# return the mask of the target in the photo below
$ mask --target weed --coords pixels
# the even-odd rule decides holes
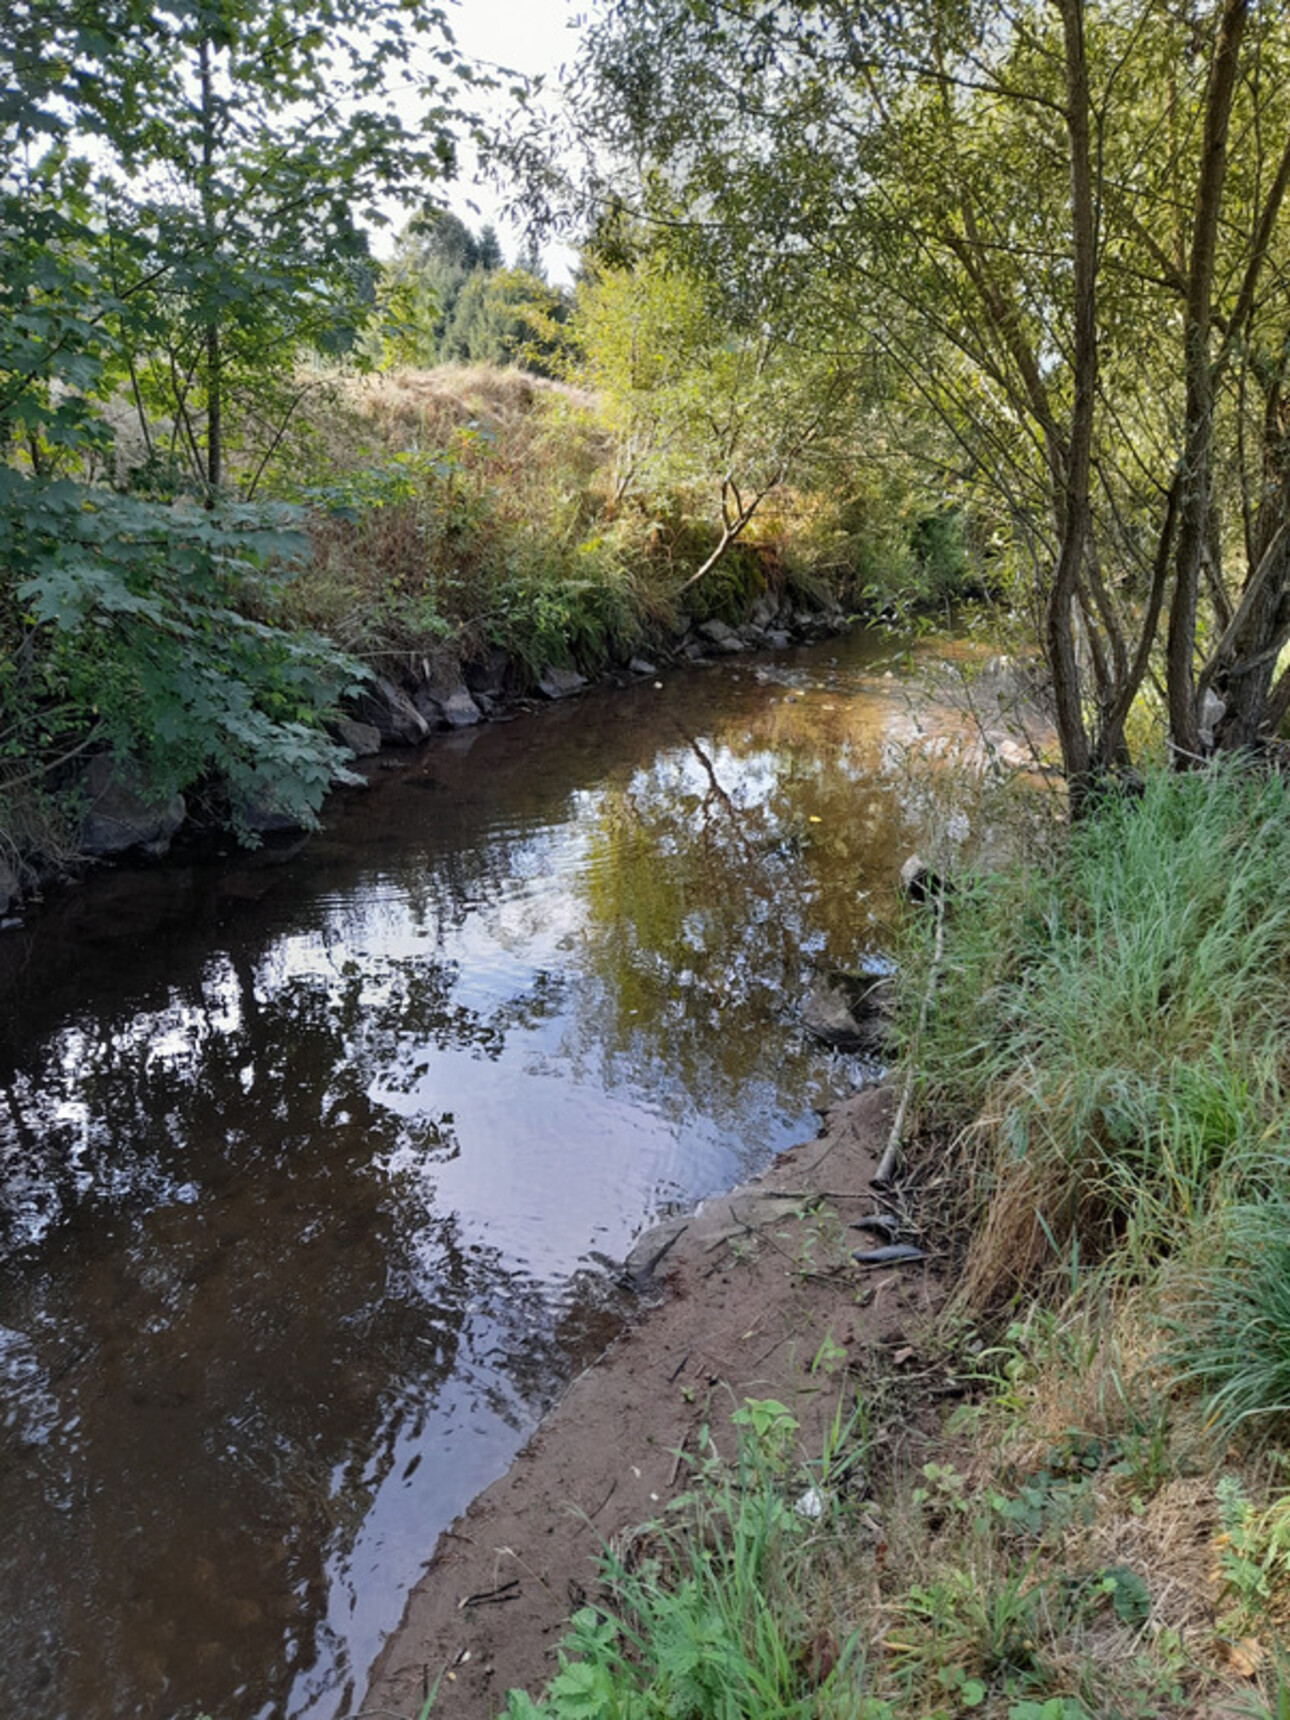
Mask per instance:
[[[1237,1639],[1261,1630],[1270,1624],[1276,1629],[1290,1627],[1290,1494],[1283,1494],[1261,1510],[1250,1501],[1237,1477],[1226,1474],[1216,1485],[1223,1528],[1215,1543],[1219,1556],[1219,1569],[1227,1610],[1220,1616],[1219,1629],[1224,1634]]]
[[[637,1561],[607,1553],[603,1564],[610,1604],[585,1608],[574,1617],[559,1652],[560,1668],[539,1699],[512,1690],[506,1720],[664,1720],[751,1720],[772,1715],[788,1720],[891,1720],[891,1708],[862,1689],[863,1665],[855,1634],[839,1641],[834,1622],[813,1612],[809,1576],[823,1545],[813,1518],[789,1504],[798,1423],[776,1400],[747,1400],[732,1417],[740,1436],[734,1466],[722,1465],[709,1441],[695,1468],[690,1489],[641,1537],[648,1554]],[[834,1451],[819,1472],[836,1473],[838,1453]]]
[[[1064,855],[1046,871],[1025,868],[963,889],[956,901],[945,974],[922,1041],[923,1103],[960,1118],[966,1220],[974,1229],[961,1294],[977,1306],[1041,1281],[1073,1293],[1099,1261],[1113,1256],[1140,1274],[1173,1252],[1202,1216],[1254,1175],[1285,1112],[1281,1042],[1290,1018],[1290,907],[1281,882],[1290,872],[1290,788],[1283,780],[1217,766],[1185,777],[1152,775],[1140,800],[1114,799],[1072,833]]]

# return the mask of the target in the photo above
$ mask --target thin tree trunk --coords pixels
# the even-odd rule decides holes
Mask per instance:
[[[1167,642],[1167,687],[1170,733],[1176,763],[1186,766],[1201,755],[1194,660],[1201,564],[1211,500],[1211,459],[1213,432],[1213,373],[1210,350],[1215,257],[1228,153],[1228,131],[1249,0],[1225,0],[1209,78],[1188,273],[1184,329],[1184,365],[1186,388],[1182,484],[1174,583]]]
[[[1089,88],[1084,36],[1084,0],[1060,0],[1065,52],[1067,138],[1069,151],[1074,302],[1074,390],[1061,489],[1061,540],[1057,566],[1046,607],[1044,627],[1046,653],[1053,685],[1057,725],[1073,816],[1079,814],[1088,793],[1091,755],[1084,719],[1075,635],[1074,601],[1091,531],[1090,472],[1098,361],[1096,318],[1096,229],[1089,122]]]
[[[1236,751],[1255,746],[1267,730],[1269,697],[1280,651],[1290,633],[1290,412],[1281,392],[1281,365],[1266,385],[1263,432],[1262,498],[1251,533],[1252,562],[1239,606],[1214,651],[1201,680],[1202,690],[1211,678],[1219,681],[1227,709],[1216,738],[1221,750]]]
[[[223,384],[221,330],[217,311],[208,308],[204,333],[206,405],[206,470],[204,475],[209,499],[213,500],[220,490],[223,476]],[[199,44],[199,65],[201,108],[201,206],[208,269],[213,267],[217,249],[217,216],[214,185],[215,132],[216,114],[210,39],[204,33]]]

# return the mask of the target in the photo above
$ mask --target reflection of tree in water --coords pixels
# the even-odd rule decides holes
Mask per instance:
[[[330,1665],[327,1562],[357,1534],[377,1490],[445,1383],[513,1423],[556,1372],[552,1318],[538,1287],[515,1274],[495,1248],[463,1241],[456,1219],[432,1208],[433,1168],[457,1150],[451,1121],[431,1114],[402,1115],[369,1097],[414,1085],[430,1048],[496,1057],[510,1024],[553,1007],[548,983],[486,1015],[455,1002],[456,969],[418,956],[294,966],[273,948],[256,963],[235,952],[151,1014],[67,1029],[10,1086],[7,1099],[19,1149],[33,1147],[68,1217],[43,1243],[15,1254],[0,1285],[0,1325],[27,1335],[20,1363],[53,1406],[35,1438],[29,1418],[4,1425],[0,1504],[8,1529],[0,1566],[0,1691],[8,1713],[37,1713],[50,1675],[67,1712],[175,1713],[203,1701],[226,1713],[284,1710],[293,1685],[316,1660]]]
[[[713,748],[690,737],[601,799],[583,884],[587,913],[585,961],[596,983],[583,997],[578,1036],[585,1052],[597,1049],[627,1078],[657,1068],[701,1111],[738,1124],[767,1100],[767,1085],[802,1099],[819,1079],[819,1056],[793,1025],[793,1009],[812,970],[850,965],[882,938],[896,843],[891,801],[862,752],[844,743],[821,749],[817,732],[774,734],[752,729]]]

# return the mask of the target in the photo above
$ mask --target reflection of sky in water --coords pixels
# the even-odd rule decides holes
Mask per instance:
[[[229,865],[225,914],[207,910],[225,875],[200,876],[173,931],[109,958],[27,1044],[10,1036],[13,1071],[0,1093],[0,1186],[12,1260],[0,1266],[0,1369],[7,1398],[0,1453],[0,1693],[7,1712],[57,1716],[330,1715],[396,1615],[438,1531],[502,1466],[595,1322],[594,1271],[623,1257],[649,1215],[725,1187],[814,1126],[812,1108],[849,1084],[849,1066],[805,1043],[792,1004],[815,966],[859,961],[875,947],[904,840],[875,766],[894,708],[864,693],[861,670],[783,667],[793,693],[734,671],[678,683],[664,702],[644,692],[430,751],[376,788],[288,867]],[[83,948],[47,962],[75,974]]]

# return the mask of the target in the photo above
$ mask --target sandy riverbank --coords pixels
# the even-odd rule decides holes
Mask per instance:
[[[656,1514],[688,1481],[680,1451],[691,1450],[705,1421],[723,1452],[732,1441],[728,1413],[746,1398],[778,1398],[801,1422],[804,1454],[818,1452],[847,1374],[872,1350],[899,1340],[905,1323],[935,1302],[936,1283],[917,1266],[867,1273],[850,1260],[860,1238],[846,1225],[875,1207],[869,1183],[885,1142],[892,1096],[872,1088],[835,1107],[817,1139],[788,1150],[755,1182],[709,1201],[681,1225],[654,1269],[659,1295],[595,1365],[580,1375],[507,1472],[444,1533],[372,1671],[368,1692],[354,1713],[416,1716],[435,1678],[444,1673],[434,1713],[449,1720],[485,1720],[499,1712],[512,1685],[536,1690],[554,1668],[554,1651],[569,1613],[596,1591],[598,1549]],[[811,1370],[827,1335],[846,1352],[849,1363]],[[645,1259],[670,1239],[662,1230],[636,1252]]]

